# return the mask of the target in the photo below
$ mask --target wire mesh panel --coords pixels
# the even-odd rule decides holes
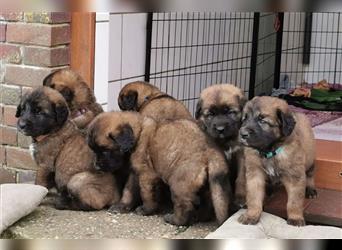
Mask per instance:
[[[333,85],[342,83],[342,17],[341,13],[284,13],[284,24],[282,48],[281,75],[281,81],[280,86],[291,88],[305,84],[314,84],[324,79]]]
[[[254,95],[267,95],[271,94],[274,82],[275,65],[276,49],[276,37],[278,28],[276,24],[277,16],[275,13],[260,13],[258,33],[258,39],[256,66],[255,78]]]
[[[233,83],[242,88],[247,94],[249,83],[250,67],[253,27],[253,13],[218,13],[214,12],[208,13],[188,12],[186,13],[154,13],[152,21],[152,32],[150,56],[150,73],[149,78],[150,82],[169,94],[184,102],[191,112],[195,112],[195,106],[201,90],[215,83]]]

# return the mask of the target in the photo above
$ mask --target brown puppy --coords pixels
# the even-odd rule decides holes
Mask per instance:
[[[43,82],[44,86],[50,87],[60,92],[63,96],[67,102],[70,110],[70,118],[74,121],[78,128],[82,129],[86,127],[93,120],[95,116],[104,111],[103,110],[100,104],[96,103],[96,99],[93,92],[79,75],[75,72],[69,69],[63,69],[52,73],[45,78]]]
[[[248,211],[238,219],[242,224],[256,224],[259,220],[262,211],[263,201],[265,193],[265,183],[267,178],[270,178],[273,183],[279,181],[285,186],[288,196],[287,208],[288,218],[288,224],[299,226],[305,225],[303,214],[303,205],[305,196],[312,198],[316,197],[317,193],[314,186],[314,170],[315,148],[313,133],[310,123],[303,114],[291,112],[286,102],[277,97],[256,97],[247,103],[244,109],[242,126],[240,130],[240,134],[241,142],[246,145],[245,152],[247,188],[247,203]]]
[[[245,204],[246,189],[245,184],[245,170],[243,160],[243,153],[242,146],[238,139],[243,107],[246,101],[243,91],[241,89],[230,84],[219,84],[208,87],[202,91],[197,106],[195,116],[199,125],[215,142],[224,152],[227,160],[232,169],[231,182],[235,182],[235,204],[242,206]]]
[[[174,99],[174,98],[162,92],[156,87],[150,84],[145,82],[138,81],[127,84],[120,92],[118,100],[118,104],[121,110],[126,111],[136,111],[140,113],[145,116],[149,116],[158,122],[167,120],[188,119],[193,119],[190,113],[183,103]]]
[[[65,100],[61,94],[52,88],[44,87],[40,87],[24,97],[17,109],[16,117],[19,117],[17,125],[19,130],[24,134],[33,138],[33,143],[31,147],[34,159],[39,167],[37,174],[36,184],[51,188],[55,186],[61,195],[61,199],[57,202],[56,207],[62,209],[88,210],[95,209],[101,209],[118,201],[120,197],[116,185],[114,177],[110,174],[96,171],[94,166],[95,156],[87,144],[84,135],[79,131],[74,123],[68,120],[69,111]]]
[[[185,225],[189,223],[195,207],[200,199],[200,194],[210,190],[211,198],[218,222],[222,223],[228,216],[229,195],[230,187],[228,177],[228,170],[223,153],[207,140],[206,136],[199,128],[195,122],[188,120],[180,120],[162,123],[158,123],[154,120],[134,112],[111,112],[99,115],[94,121],[92,125],[97,127],[101,132],[96,139],[96,145],[104,147],[112,143],[112,150],[132,151],[131,160],[133,169],[138,174],[141,196],[144,206],[138,207],[137,212],[144,215],[149,215],[157,212],[159,205],[156,199],[156,188],[161,180],[168,185],[171,192],[174,209],[174,214],[164,216],[166,222],[177,225]]]

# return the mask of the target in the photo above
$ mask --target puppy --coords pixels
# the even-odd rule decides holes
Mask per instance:
[[[19,118],[17,124],[18,129],[24,134],[33,138],[33,143],[31,146],[33,157],[38,166],[36,184],[51,188],[55,186],[61,195],[56,205],[57,208],[62,209],[86,210],[101,209],[118,201],[120,198],[114,177],[111,174],[95,171],[94,164],[95,156],[87,144],[84,136],[78,129],[74,123],[68,120],[69,112],[67,104],[61,94],[57,91],[47,87],[39,87],[31,93],[23,97],[20,104],[17,109],[16,116]]]
[[[120,92],[118,100],[118,104],[121,110],[126,111],[136,111],[140,113],[145,116],[149,116],[158,122],[167,120],[188,119],[193,119],[190,113],[183,103],[174,99],[174,98],[162,92],[156,87],[150,84],[145,82],[138,81],[127,84]]]
[[[94,121],[92,126],[96,126],[101,133],[96,139],[97,146],[106,148],[110,144],[112,151],[132,151],[131,160],[132,166],[138,177],[143,205],[137,208],[138,214],[149,215],[156,213],[159,208],[159,204],[156,198],[156,189],[161,181],[169,186],[173,202],[174,214],[164,216],[166,222],[177,225],[184,225],[189,224],[195,207],[200,201],[200,194],[210,190],[211,199],[218,222],[222,223],[228,216],[229,195],[230,189],[228,177],[228,170],[223,153],[207,140],[206,136],[200,129],[195,122],[186,119],[169,122],[158,123],[154,120],[135,112],[112,112],[99,115]]]
[[[82,129],[86,128],[89,123],[93,120],[95,116],[104,111],[101,106],[101,105],[97,103],[93,92],[79,75],[75,72],[69,69],[63,69],[52,73],[46,77],[43,81],[43,85],[54,89],[60,92],[63,96],[67,102],[70,110],[70,117],[74,122],[78,128]]]
[[[111,130],[111,126],[110,117],[105,113],[95,118],[93,122],[88,126],[87,140],[89,147],[92,149],[96,156],[96,166],[105,172],[109,172],[115,175],[121,190],[123,190],[123,194],[120,202],[110,207],[108,211],[112,213],[126,213],[132,211],[140,202],[139,186],[137,176],[132,170],[130,162],[131,151],[129,147],[124,145],[126,142],[125,133],[120,134],[115,138],[107,131]],[[122,145],[120,148],[113,142],[119,141]]]
[[[314,198],[317,194],[314,184],[314,170],[315,148],[313,132],[309,122],[303,114],[291,112],[286,102],[277,98],[264,96],[265,97],[256,97],[247,103],[244,109],[242,126],[240,130],[240,140],[248,148],[245,148],[245,156],[247,187],[247,204],[248,208],[247,212],[240,217],[239,221],[244,224],[256,224],[259,220],[262,210],[265,188],[266,179],[270,178],[272,182],[280,182],[284,185],[288,195],[287,206],[288,224],[297,226],[301,226],[305,225],[303,214],[303,205],[305,196],[309,198]]]
[[[238,139],[239,133],[239,129],[241,125],[242,110],[246,102],[244,94],[241,89],[230,84],[219,84],[208,87],[202,91],[196,109],[195,117],[199,125],[208,136],[212,138],[215,142],[224,152],[227,160],[232,169],[231,174],[232,179],[231,182],[235,182],[235,203],[242,207],[245,203],[246,190],[245,185],[245,170],[243,160],[243,153],[242,146]]]

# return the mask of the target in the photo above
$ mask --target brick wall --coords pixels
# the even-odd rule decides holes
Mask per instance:
[[[58,12],[53,13],[49,12],[31,13],[26,12],[4,13],[0,13],[0,120],[0,183],[13,182],[33,182],[35,175],[36,166],[30,155],[28,148],[32,140],[16,131],[16,120],[15,116],[16,108],[23,94],[30,90],[34,87],[42,85],[43,78],[51,72],[64,67],[68,67],[70,60],[70,53],[69,49],[70,37],[70,22],[71,18],[70,13]]]

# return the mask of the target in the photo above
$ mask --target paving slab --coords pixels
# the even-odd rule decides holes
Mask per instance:
[[[148,216],[141,216],[133,213],[125,214],[111,214],[104,210],[88,212],[63,210],[56,210],[52,205],[51,198],[47,197],[43,202],[34,212],[19,221],[6,230],[1,236],[1,238],[28,239],[109,239],[117,238],[128,239],[157,239],[161,238],[190,239],[194,239],[203,238],[218,227],[216,222],[200,223],[187,227],[179,227],[168,224],[163,221],[162,215]]]

